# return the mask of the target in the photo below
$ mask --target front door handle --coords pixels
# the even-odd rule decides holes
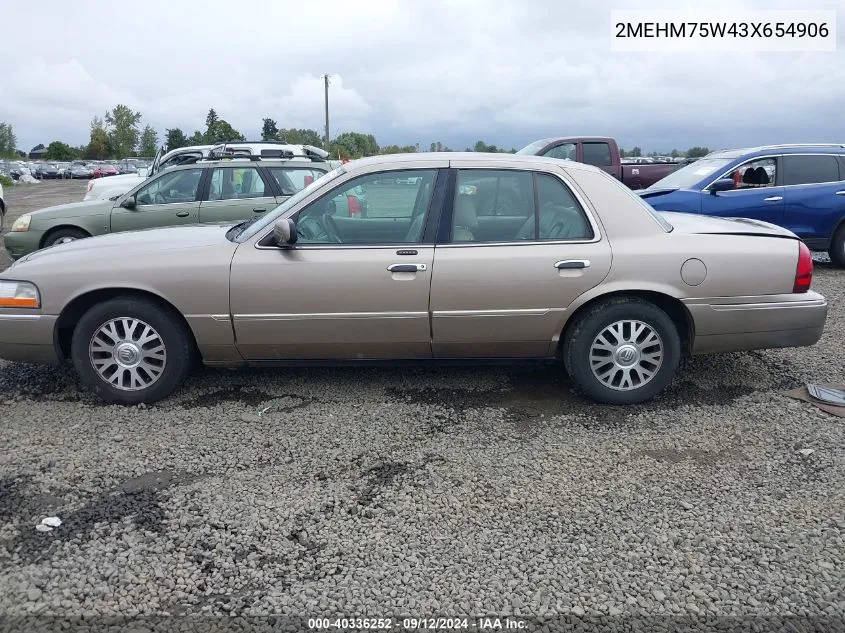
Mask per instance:
[[[772,196],[764,199],[764,201],[768,201],[766,202],[773,201],[780,201],[784,198],[781,196]]]
[[[840,190],[842,191],[837,191],[835,195],[844,196],[845,196],[845,190]]]
[[[187,211],[181,211],[176,213],[176,217],[187,217],[191,214]]]
[[[262,213],[266,211],[266,208],[255,208],[252,210],[256,213]]]
[[[555,263],[554,267],[558,269],[582,269],[587,268],[591,265],[589,260],[562,260]]]
[[[393,264],[387,267],[387,270],[391,272],[413,272],[424,271],[427,269],[427,265],[423,263],[419,264]]]

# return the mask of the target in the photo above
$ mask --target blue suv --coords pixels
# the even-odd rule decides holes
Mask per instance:
[[[845,144],[831,145],[778,145],[747,149],[714,152],[670,174],[650,187],[637,192],[656,210],[684,212],[726,217],[745,217],[764,221],[787,228],[800,237],[811,250],[826,250],[836,265],[845,268]]]

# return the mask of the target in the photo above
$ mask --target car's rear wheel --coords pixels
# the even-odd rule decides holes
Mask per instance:
[[[845,222],[835,233],[829,247],[828,253],[832,262],[838,267],[845,268]]]
[[[568,328],[563,344],[563,358],[569,376],[591,399],[608,404],[636,404],[652,398],[671,382],[680,361],[681,343],[677,328],[669,316],[657,306],[641,299],[622,297],[600,302],[576,317],[576,321]]]
[[[87,233],[79,229],[69,228],[63,228],[52,232],[47,235],[44,240],[43,247],[47,247],[70,242],[90,237]]]
[[[151,300],[133,297],[121,297],[93,306],[79,320],[72,337],[71,354],[74,365],[84,383],[96,394],[106,401],[121,404],[151,403],[170,395],[181,383],[190,369],[193,349],[191,335],[183,321]]]

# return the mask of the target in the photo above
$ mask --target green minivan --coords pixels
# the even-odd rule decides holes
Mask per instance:
[[[146,180],[125,194],[106,200],[95,200],[54,206],[20,216],[4,236],[6,250],[14,260],[42,248],[102,234],[184,224],[234,222],[245,220],[267,212],[330,170],[329,163],[297,160],[236,158],[221,160],[208,160],[170,168]],[[360,207],[360,201],[350,203],[350,214],[355,206]]]

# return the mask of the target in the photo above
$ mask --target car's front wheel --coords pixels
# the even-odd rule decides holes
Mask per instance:
[[[44,240],[43,247],[47,247],[70,242],[90,237],[87,233],[79,229],[69,228],[63,228],[52,232],[47,235]]]
[[[828,253],[833,264],[841,268],[845,268],[845,223],[835,233],[829,247]]]
[[[72,337],[71,354],[74,365],[84,383],[96,394],[106,401],[121,404],[151,403],[170,395],[181,383],[190,369],[192,356],[192,338],[184,322],[151,300],[127,296],[113,299],[90,308],[78,322]]]
[[[563,356],[567,371],[576,384],[592,399],[609,404],[636,404],[652,398],[670,383],[679,365],[681,348],[680,338],[675,324],[665,312],[653,304],[643,300],[629,297],[621,297],[600,302],[576,317],[576,321],[568,329],[564,339]]]

